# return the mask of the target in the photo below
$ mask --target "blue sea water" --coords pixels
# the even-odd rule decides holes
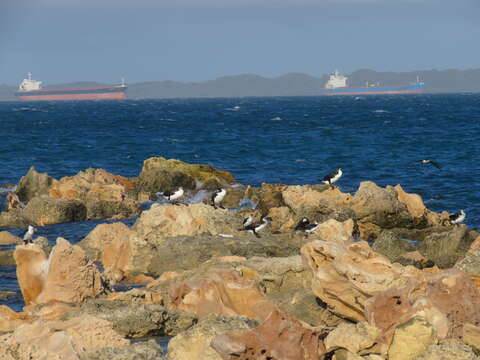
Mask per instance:
[[[420,194],[428,208],[436,211],[465,209],[467,213],[466,224],[477,229],[480,224],[479,196],[480,176],[480,94],[424,94],[412,95],[341,97],[306,97],[101,101],[87,102],[40,102],[34,103],[10,102],[0,103],[0,184],[15,183],[32,166],[57,178],[73,175],[89,167],[100,168],[129,177],[137,176],[145,159],[156,155],[194,163],[206,163],[233,173],[241,184],[259,185],[263,183],[312,184],[337,167],[342,167],[344,175],[338,183],[343,191],[355,192],[361,181],[370,180],[382,186],[401,184],[406,191]],[[59,235],[76,242],[90,231],[98,222],[85,222],[57,225],[39,229],[37,233],[53,240]],[[0,268],[0,290],[17,287],[13,269]],[[419,163],[419,159],[431,159],[441,164],[441,169]],[[21,307],[20,302],[9,302],[15,307]]]

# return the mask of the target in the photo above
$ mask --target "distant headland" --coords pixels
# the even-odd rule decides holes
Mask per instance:
[[[203,82],[181,82],[169,80],[130,83],[127,92],[129,99],[158,98],[190,98],[213,97],[242,97],[265,96],[317,96],[327,80],[327,74],[319,78],[303,73],[289,73],[278,77],[270,78],[252,74],[245,74],[220,77],[216,79]],[[407,84],[415,81],[418,76],[426,85],[427,92],[436,93],[480,92],[480,68],[463,70],[454,69],[442,70],[425,70],[406,72],[379,72],[367,69],[361,69],[348,74],[350,86],[362,86],[367,82],[387,85],[403,83]],[[14,93],[18,87],[14,85],[0,85],[0,101],[15,101]],[[102,84],[87,82],[51,85],[46,87],[81,87],[87,84],[97,86]]]

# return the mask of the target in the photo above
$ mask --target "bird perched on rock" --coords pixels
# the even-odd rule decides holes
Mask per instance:
[[[294,230],[297,231],[301,231],[306,233],[307,235],[312,232],[316,230],[319,226],[319,224],[315,222],[311,223],[308,218],[305,217],[300,220],[300,221],[297,225]]]
[[[261,236],[257,233],[262,230],[270,224],[272,220],[270,217],[263,217],[261,221],[262,222],[255,222],[246,226],[245,225],[243,230],[246,231],[250,232],[256,236],[258,239]]]
[[[423,164],[428,164],[433,166],[437,168],[437,169],[441,169],[442,166],[438,163],[432,160],[428,159],[421,159],[423,160],[418,160],[418,162],[421,162]]]
[[[238,230],[241,231],[243,231],[247,229],[245,228],[253,223],[253,217],[252,215],[248,215],[250,216],[244,218],[242,225],[242,228]]]
[[[27,232],[25,233],[23,237],[23,241],[25,245],[33,242],[33,236],[36,230],[36,228],[29,224]]]
[[[335,172],[330,173],[325,176],[321,181],[326,184],[329,184],[332,189],[334,188],[333,183],[334,183],[340,179],[343,174],[341,168],[337,168]]]
[[[177,190],[161,192],[159,194],[161,195],[169,201],[174,204],[176,204],[178,203],[174,201],[182,197],[184,195],[184,191],[182,187],[179,187]]]
[[[464,211],[465,210],[460,210],[460,212],[455,213],[449,216],[449,220],[451,224],[457,226],[465,220],[466,214]]]
[[[220,188],[213,192],[211,199],[211,203],[212,205],[216,210],[217,206],[218,206],[224,209],[222,203],[227,192],[226,189],[222,188],[220,190]]]

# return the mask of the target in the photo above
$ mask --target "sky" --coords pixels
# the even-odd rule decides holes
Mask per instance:
[[[406,71],[457,68],[461,69],[480,68],[480,0],[170,0],[0,0],[0,84],[18,85],[28,71],[46,84],[56,84],[77,81],[95,81],[103,83],[118,83],[123,76],[128,83],[163,80],[194,82],[210,80],[223,76],[243,74],[255,74],[271,78],[292,72],[300,72],[319,77],[336,69],[347,74],[358,69],[367,68],[379,71]]]

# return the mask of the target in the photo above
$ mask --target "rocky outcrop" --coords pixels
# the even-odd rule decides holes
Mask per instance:
[[[0,231],[0,245],[8,245],[19,244],[23,241],[20,238],[7,231]]]
[[[427,258],[433,261],[438,266],[442,268],[452,267],[460,259],[464,257],[477,235],[476,232],[471,231],[464,225],[450,228],[449,230],[428,235],[419,247],[419,251]]]
[[[80,247],[71,245],[65,239],[57,238],[57,244],[53,249],[48,259],[42,249],[35,245],[21,245],[16,248],[14,255],[17,266],[17,277],[26,305],[33,303],[46,303],[54,301],[60,301],[74,303],[81,302],[90,297],[94,297],[104,292],[103,282],[100,273],[94,264],[86,258],[84,251]]]
[[[32,198],[37,197],[48,195],[50,187],[56,183],[57,181],[46,173],[38,173],[33,166],[29,170],[26,175],[21,178],[18,184],[16,189],[16,193],[21,201],[26,203],[32,199]]]
[[[25,324],[20,326],[11,334],[0,336],[0,358],[5,359],[53,359],[64,360],[81,359],[85,357],[87,351],[93,351],[107,347],[123,348],[129,345],[129,341],[123,338],[114,331],[111,324],[104,320],[89,316],[78,318],[63,322],[52,322],[46,323],[42,321],[37,321],[31,324]]]
[[[179,334],[169,341],[168,348],[168,359],[175,360],[222,360],[220,356],[210,345],[211,341],[218,335],[225,334],[237,330],[253,328],[259,324],[255,321],[242,316],[232,317],[229,318],[211,314],[203,319],[197,324],[186,331]]]
[[[23,217],[22,213],[22,209],[18,208],[10,211],[0,212],[0,227],[13,228],[25,228],[29,225],[29,221]]]
[[[52,224],[86,220],[86,208],[81,202],[72,200],[55,199],[47,197],[35,197],[29,201],[23,212],[23,216],[30,222],[40,226]]]
[[[219,170],[210,165],[198,164],[190,164],[174,159],[166,159],[162,157],[152,157],[144,161],[143,167],[140,176],[142,176],[141,174],[155,169],[159,169],[171,172],[179,172],[187,175],[199,181],[204,182],[213,178],[222,184],[232,184],[236,182],[232,174],[226,171]]]
[[[246,330],[238,330],[225,334],[216,336],[211,342],[211,346],[226,360],[232,358],[244,360],[249,359],[275,359],[294,360],[298,359],[311,360],[317,360],[325,355],[325,347],[322,340],[325,334],[318,330],[305,325],[290,315],[274,311],[267,317],[263,323],[254,329]]]
[[[401,238],[392,231],[385,230],[381,232],[379,236],[375,240],[374,244],[372,245],[372,249],[377,252],[387,257],[390,261],[394,262],[399,260],[403,255],[409,252],[415,251],[418,248],[410,242],[405,239]]]

